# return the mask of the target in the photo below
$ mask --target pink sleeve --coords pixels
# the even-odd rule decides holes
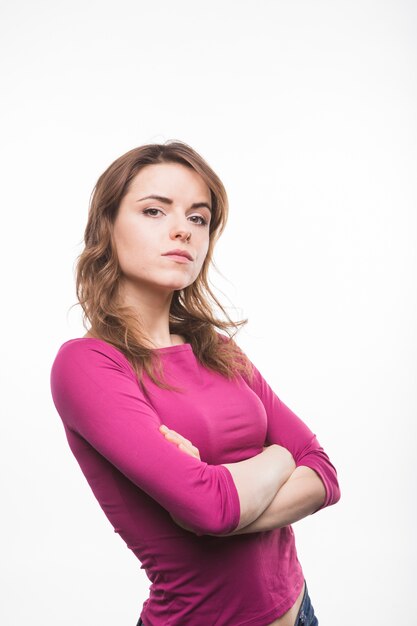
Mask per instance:
[[[85,339],[64,344],[59,350],[52,367],[51,376],[51,388],[54,404],[66,427],[77,433],[138,487],[143,490],[176,518],[198,534],[221,534],[230,532],[238,526],[240,515],[239,497],[229,470],[221,465],[210,465],[183,452],[165,439],[158,429],[163,422],[163,416],[159,416],[143,395],[133,370],[123,355],[103,342],[103,348]]]
[[[322,480],[326,493],[324,504],[316,511],[336,503],[340,498],[340,490],[337,477],[337,472],[326,453],[321,446],[315,435],[301,419],[288,407],[280,400],[260,373],[258,369],[252,364],[254,371],[254,378],[250,386],[261,400],[266,410],[268,423],[267,430],[267,442],[278,444],[288,449],[292,454],[297,466],[307,466],[314,470]]]

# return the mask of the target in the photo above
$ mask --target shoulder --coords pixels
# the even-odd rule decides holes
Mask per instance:
[[[74,356],[78,354],[86,354],[94,352],[97,352],[105,354],[119,354],[123,357],[122,353],[109,343],[101,339],[86,335],[84,336],[67,340],[58,348],[57,356],[64,354],[67,356]]]
[[[231,340],[229,336],[223,334],[218,332],[219,331],[215,331],[215,333],[217,337],[219,342],[226,343],[227,343]]]
[[[90,374],[95,371],[100,371],[101,375],[114,368],[134,376],[133,370],[128,360],[122,352],[107,342],[100,339],[86,336],[79,338],[71,339],[63,343],[59,348],[53,362],[51,372],[51,377],[62,376],[68,374],[72,377],[77,377],[81,371]]]
[[[217,331],[215,331],[220,345],[225,345],[229,350],[230,348],[230,353],[246,362],[250,361],[249,360],[243,349],[240,346],[233,337],[229,337],[228,335],[222,334]]]

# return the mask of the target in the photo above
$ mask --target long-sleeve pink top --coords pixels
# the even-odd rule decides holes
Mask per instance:
[[[69,444],[96,498],[115,530],[139,559],[150,581],[149,597],[144,601],[141,616],[147,626],[264,626],[285,613],[294,603],[302,588],[304,577],[297,555],[292,525],[273,530],[223,537],[213,535],[230,533],[238,526],[240,515],[239,496],[229,470],[221,464],[240,461],[259,454],[266,443],[277,443],[291,451],[297,466],[308,466],[317,472],[324,484],[326,496],[323,508],[337,502],[340,496],[336,470],[311,430],[277,396],[256,368],[253,383],[241,376],[232,381],[200,364],[189,343],[159,349],[167,382],[183,391],[162,390],[145,374],[145,382],[149,398],[144,395],[129,362],[121,352],[103,340],[91,338],[76,338],[63,343],[56,356],[51,370],[51,391],[56,408],[62,419]],[[162,423],[190,439],[200,452],[201,460],[186,454],[158,431]],[[194,531],[185,530],[173,521],[171,515]]]

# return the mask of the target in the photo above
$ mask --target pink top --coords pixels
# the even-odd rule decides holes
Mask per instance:
[[[162,357],[167,382],[178,387],[184,386],[183,393],[160,389],[144,374],[149,400],[143,394],[130,363],[120,351],[101,339],[78,338],[65,342],[58,351],[51,370],[51,387],[53,399],[64,425],[69,444],[96,498],[115,530],[139,559],[151,582],[149,598],[144,602],[141,616],[146,626],[264,626],[285,613],[294,603],[302,588],[304,577],[297,555],[292,527],[219,538],[206,533],[229,533],[238,526],[240,514],[239,497],[229,470],[220,464],[240,461],[260,453],[265,442],[280,444],[290,450],[297,464],[313,468],[322,479],[327,493],[323,508],[335,503],[340,497],[336,470],[313,433],[276,395],[256,368],[252,386],[241,376],[233,382],[200,364],[189,343],[157,349]],[[165,438],[158,429],[162,422],[187,438],[200,449],[201,461],[183,452]],[[196,532],[190,532],[175,524],[170,514]]]

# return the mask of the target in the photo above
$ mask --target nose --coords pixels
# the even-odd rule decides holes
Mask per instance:
[[[182,230],[175,230],[173,234],[175,239],[180,238],[182,242],[183,241],[187,242],[189,241],[191,236],[191,232],[190,231]]]

